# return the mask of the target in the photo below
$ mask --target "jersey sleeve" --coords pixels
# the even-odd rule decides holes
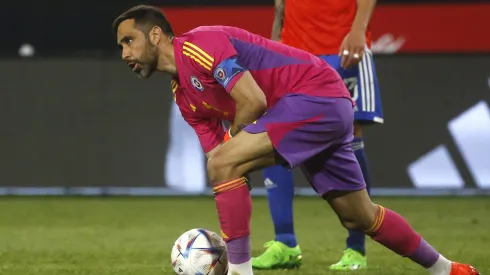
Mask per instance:
[[[213,149],[220,144],[223,140],[225,134],[225,130],[221,120],[216,118],[202,118],[196,115],[193,110],[193,106],[189,104],[185,98],[180,95],[182,94],[178,92],[180,88],[177,88],[174,94],[174,97],[177,104],[185,121],[193,128],[197,135],[204,152],[207,153]]]
[[[236,83],[247,69],[239,63],[239,55],[230,38],[226,33],[217,31],[200,31],[191,34],[183,44],[183,55],[188,57],[193,61],[195,69],[199,70],[201,74],[203,74],[213,78],[229,93]]]

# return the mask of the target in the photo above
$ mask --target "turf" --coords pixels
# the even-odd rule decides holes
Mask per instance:
[[[148,275],[153,274],[172,274],[169,256],[173,242],[182,232],[191,228],[205,227],[218,232],[218,225],[212,198],[0,198],[0,274],[6,275],[113,274],[123,275],[128,274]],[[484,274],[490,271],[489,251],[486,246],[490,244],[490,198],[383,198],[376,201],[405,215],[415,228],[430,242],[449,258],[473,264]],[[316,274],[334,274],[326,269],[328,265],[338,260],[344,244],[345,232],[340,226],[328,205],[316,198],[297,198],[295,202],[296,231],[304,253],[304,263],[300,269],[289,271],[258,271],[254,274]],[[369,270],[356,274],[426,274],[423,270],[406,259],[397,256],[368,239],[368,250]],[[266,200],[258,197],[254,202],[252,245],[254,254],[261,252],[263,243],[271,239],[272,231]]]

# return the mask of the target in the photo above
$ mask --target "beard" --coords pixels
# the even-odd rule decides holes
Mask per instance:
[[[150,77],[156,70],[157,69],[159,56],[157,47],[148,42],[143,53],[138,59],[136,63],[137,63],[139,67],[135,72],[141,80],[142,79],[146,79]]]

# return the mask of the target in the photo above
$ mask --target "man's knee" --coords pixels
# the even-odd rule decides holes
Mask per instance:
[[[362,232],[369,230],[375,222],[376,218],[376,213],[377,206],[373,205],[373,208],[372,206],[373,211],[367,211],[364,213],[354,213],[350,215],[344,215],[340,214],[339,219],[343,227],[349,230],[355,230],[364,231]]]
[[[243,131],[228,141],[208,160],[208,174],[212,184],[218,184],[241,177],[248,173],[268,166],[275,165],[276,161],[273,147],[267,133],[250,134]]]
[[[376,204],[372,203],[365,189],[357,191],[334,191],[327,193],[324,197],[330,204],[337,215],[341,223],[346,229],[366,231],[372,227],[376,220],[378,210],[378,206]]]
[[[226,158],[222,155],[217,153],[216,155],[209,159],[208,158],[207,167],[208,177],[213,185],[222,183],[223,182],[231,180],[240,176],[241,175],[236,175],[236,168],[230,160]]]

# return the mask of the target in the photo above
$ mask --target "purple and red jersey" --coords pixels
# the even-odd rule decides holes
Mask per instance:
[[[301,50],[287,46],[248,32],[242,29],[224,26],[204,26],[192,30],[174,39],[174,53],[178,75],[172,79],[172,86],[175,100],[181,111],[183,117],[194,129],[198,136],[204,151],[208,152],[217,146],[223,140],[224,132],[222,121],[233,121],[235,114],[235,103],[230,93],[235,84],[246,71],[250,72],[256,82],[266,96],[268,108],[272,107],[283,97],[288,94],[302,94],[321,97],[344,98],[351,98],[342,80],[335,70],[318,57]]]

